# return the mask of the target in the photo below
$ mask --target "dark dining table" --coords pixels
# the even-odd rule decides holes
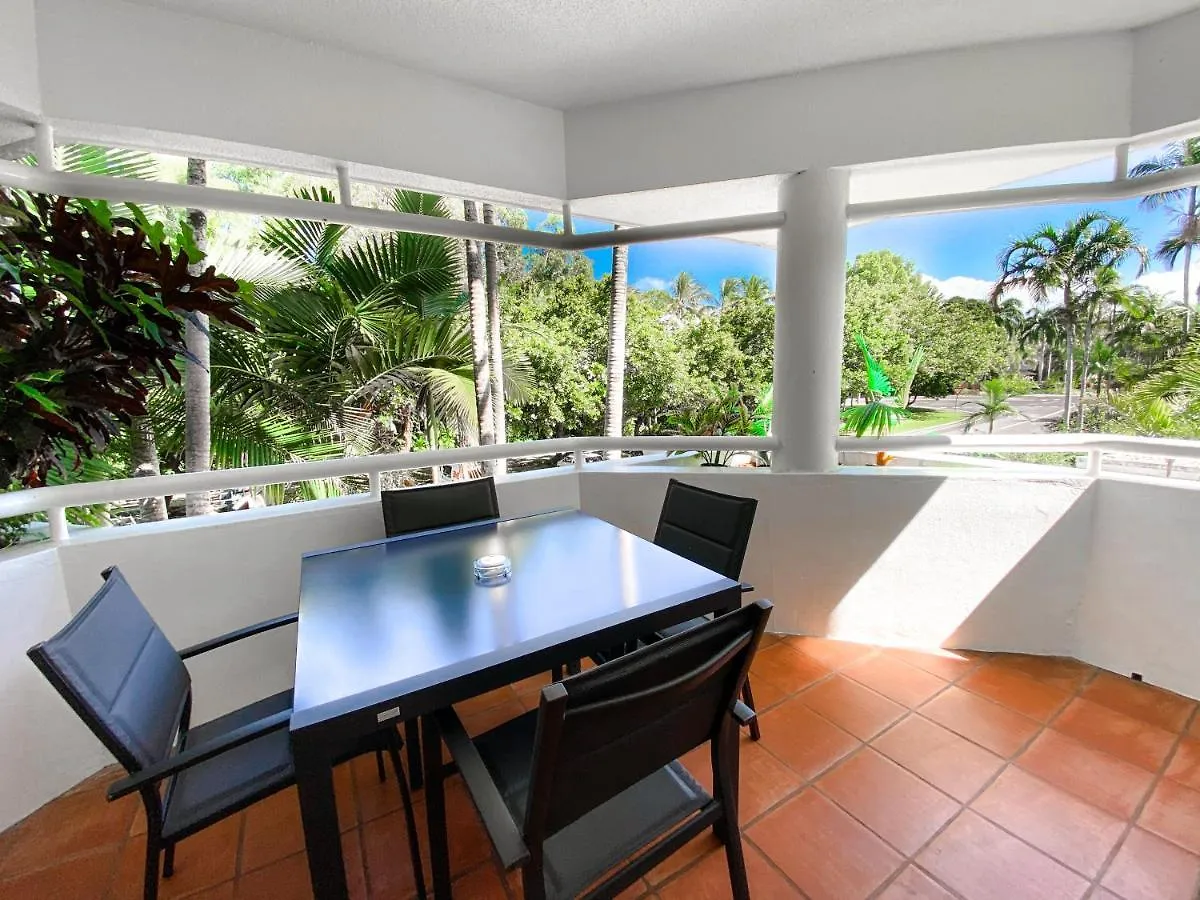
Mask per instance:
[[[604,521],[573,509],[433,530],[302,556],[294,703],[291,736],[312,888],[316,900],[348,900],[332,774],[332,762],[367,733],[419,718],[421,723],[432,882],[436,899],[451,896],[440,734],[432,714],[439,709],[695,617],[740,606],[740,585]],[[473,560],[491,554],[508,555],[513,569],[508,583],[487,587],[474,580]]]

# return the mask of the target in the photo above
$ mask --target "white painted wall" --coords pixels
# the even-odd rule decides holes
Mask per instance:
[[[1195,572],[1196,541],[1200,531],[1200,486],[1190,483],[1173,484],[1105,479],[1098,484],[1096,510],[1085,603],[1079,617],[1077,656],[1120,674],[1142,673],[1146,680],[1193,697],[1200,697],[1200,582]]]
[[[0,0],[0,32],[3,36],[4,50],[0,54],[0,112],[33,117],[41,111],[41,100],[38,77],[38,49],[35,22],[34,0]]]
[[[743,576],[775,604],[770,630],[893,644],[1070,653],[1091,535],[1092,496],[1084,479],[1021,478],[906,471],[850,470],[824,475],[779,475],[753,470],[702,471],[663,468],[624,473],[583,472],[580,481],[581,509],[648,537],[652,535],[668,478],[675,477],[726,492],[758,498],[760,504]]]
[[[1200,9],[1147,27],[1135,32],[1132,131],[1137,134],[1173,127],[1182,122],[1200,119],[1200,78],[1196,77],[1194,64],[1196,49],[1200,44]]]
[[[245,143],[550,197],[563,197],[565,180],[561,113],[371,59],[239,27],[116,0],[37,0],[42,100],[46,116]],[[100,64],[114,59],[127,61],[122,65]]]
[[[57,553],[52,547],[9,550],[0,557],[0,736],[0,831],[113,760],[55,692],[25,655],[28,649],[69,622],[71,613]]]
[[[1133,38],[1126,33],[988,46],[845,66],[797,75],[572,110],[565,114],[568,189],[572,198],[695,183],[965,151],[1129,135]]]

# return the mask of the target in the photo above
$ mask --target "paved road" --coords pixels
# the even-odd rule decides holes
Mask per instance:
[[[1018,411],[1019,415],[999,418],[994,423],[993,434],[1040,434],[1049,432],[1048,425],[1061,418],[1063,399],[1061,394],[1032,394],[1010,398],[1009,403]],[[956,410],[968,414],[977,410],[976,396],[964,394],[958,397],[952,396],[935,400],[920,397],[914,404],[923,408]],[[962,433],[963,427],[962,423],[951,423],[932,429],[933,432]],[[969,433],[976,434],[987,434],[987,426],[985,422],[975,425]]]

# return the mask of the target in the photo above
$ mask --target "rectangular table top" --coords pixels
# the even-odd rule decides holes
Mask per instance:
[[[342,549],[306,554],[302,561],[293,732],[320,726],[342,716],[371,717],[379,722],[423,714],[494,687],[501,676],[513,681],[566,661],[558,657],[565,648],[586,653],[719,607],[740,602],[738,584],[602,520],[577,511],[565,511],[417,533]],[[486,554],[505,554],[513,564],[509,583],[486,587],[475,582],[472,561]]]

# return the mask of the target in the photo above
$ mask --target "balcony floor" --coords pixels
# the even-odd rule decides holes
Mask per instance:
[[[743,743],[741,809],[752,894],[756,900],[901,898],[1163,900],[1195,898],[1200,871],[1200,725],[1194,701],[1105,673],[1073,660],[976,653],[917,653],[805,638],[771,639],[755,660],[753,685],[762,714],[763,741]],[[110,805],[102,798],[109,771],[57,799],[0,837],[0,897],[21,898],[139,898],[144,822],[135,797]],[[295,791],[287,791],[179,845],[176,876],[163,882],[163,898],[309,898]],[[336,780],[353,898],[405,898],[413,891],[395,781],[380,785],[369,756],[339,769]],[[489,844],[457,779],[448,788],[455,895],[473,900],[519,896],[519,876],[504,877],[491,860]],[[623,896],[703,900],[730,896],[723,854],[712,835],[695,841]],[[537,703],[535,678],[463,704],[469,729],[481,731]],[[706,752],[687,760],[705,781]]]

